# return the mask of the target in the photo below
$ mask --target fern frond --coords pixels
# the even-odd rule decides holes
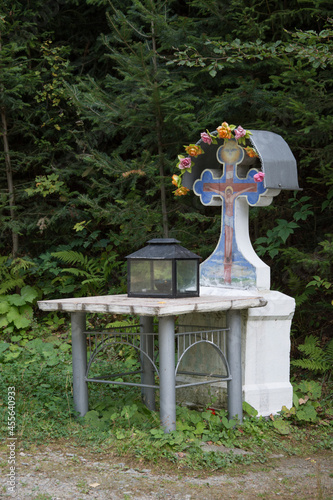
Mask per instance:
[[[83,281],[82,280],[82,285],[89,284],[99,285],[103,285],[105,284],[105,280],[103,278],[93,277],[91,278],[89,278]]]
[[[23,279],[19,278],[9,278],[7,279],[1,283],[0,288],[0,295],[5,295],[10,291],[18,287],[18,288],[22,288],[25,284]]]
[[[302,295],[295,296],[296,307],[300,307],[301,306],[306,302],[308,301],[310,294],[306,291],[301,294]]]
[[[65,268],[61,270],[63,271],[61,272],[66,272],[75,276],[80,277],[90,277],[90,274],[84,270],[76,268]]]
[[[319,362],[316,360],[307,359],[304,359],[300,360],[294,360],[290,363],[294,366],[311,371],[315,373],[324,373],[330,369],[331,367],[328,362],[323,361]]]
[[[94,276],[98,274],[100,274],[100,261],[99,261],[96,259],[91,259],[87,261],[86,264],[85,268],[90,275]]]
[[[20,258],[15,258],[15,259],[12,264],[11,268],[14,273],[23,269],[24,270],[31,269],[29,268],[36,267],[36,263],[35,263],[32,261],[26,259]]]
[[[4,266],[6,265],[9,259],[9,257],[7,256],[0,256],[0,268],[2,272],[5,268]]]
[[[325,361],[326,361],[331,365],[329,366],[333,367],[333,338],[328,344],[325,350]]]
[[[322,349],[319,344],[319,339],[312,335],[310,335],[305,338],[304,344],[298,346],[299,351],[303,353],[307,357],[299,360],[292,360],[291,363],[292,365],[300,368],[309,370],[316,373],[320,373],[324,374],[332,369],[333,351],[333,340],[329,343],[326,349]]]
[[[74,265],[78,264],[82,266],[85,266],[87,262],[87,256],[84,255],[80,252],[75,251],[71,250],[67,250],[63,251],[53,252],[51,255],[57,258],[66,264],[70,264]]]
[[[311,335],[305,338],[304,344],[299,346],[298,349],[305,354],[305,355],[314,360],[322,361],[324,357],[325,353],[324,350],[319,347],[319,342],[318,340],[315,336]]]

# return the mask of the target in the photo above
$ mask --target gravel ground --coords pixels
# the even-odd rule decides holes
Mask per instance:
[[[140,460],[130,462],[107,454],[88,454],[84,448],[62,447],[56,444],[50,444],[27,451],[16,449],[15,464],[16,483],[14,493],[8,490],[8,452],[4,446],[0,453],[2,475],[0,481],[0,497],[21,500],[65,500],[69,499],[82,500],[90,499],[107,500],[144,500],[171,499],[175,500],[276,499],[333,500],[333,453],[325,452],[307,457],[296,457],[272,456],[265,464],[241,466],[212,473],[200,471],[191,471],[183,469],[180,455],[178,465],[166,470],[154,465],[147,466]],[[222,447],[220,452],[226,452]]]

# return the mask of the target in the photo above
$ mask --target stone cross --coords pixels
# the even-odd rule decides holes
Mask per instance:
[[[253,206],[260,204],[260,198],[266,194],[268,190],[264,187],[263,182],[255,182],[254,175],[259,171],[253,168],[248,171],[246,177],[242,178],[238,176],[238,166],[244,159],[244,150],[234,139],[225,141],[217,150],[216,155],[217,160],[222,166],[222,176],[214,177],[220,174],[214,170],[207,169],[202,172],[201,177],[195,182],[193,187],[194,191],[200,198],[203,205],[222,204],[222,218],[221,235],[215,251],[201,266],[201,284],[205,286],[222,285],[228,286],[253,287],[257,285],[256,266],[253,262],[253,254],[249,258],[243,253],[253,253],[252,245],[249,246],[248,223],[248,205]],[[249,252],[246,252],[246,248],[250,248]],[[246,222],[242,220],[245,216]]]

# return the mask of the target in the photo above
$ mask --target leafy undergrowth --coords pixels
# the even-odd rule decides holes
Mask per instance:
[[[139,459],[151,464],[163,462],[169,466],[181,466],[190,469],[204,469],[215,470],[240,464],[265,463],[273,454],[294,455],[306,455],[317,450],[333,450],[333,423],[332,385],[310,380],[303,380],[294,384],[294,399],[292,408],[282,408],[280,414],[268,418],[258,417],[252,407],[244,402],[244,419],[242,424],[234,420],[228,421],[227,411],[210,408],[192,410],[186,407],[177,407],[177,430],[166,435],[160,427],[159,413],[150,411],[142,404],[139,389],[101,384],[89,384],[90,410],[84,418],[78,418],[73,408],[71,364],[71,344],[55,335],[44,340],[40,338],[29,339],[16,336],[9,341],[0,341],[0,390],[4,397],[0,408],[2,437],[4,445],[10,429],[23,447],[57,441],[68,442],[75,446],[83,446],[91,452],[103,452],[132,459]],[[11,407],[15,414],[15,420],[8,424],[8,387],[15,396],[15,405]],[[230,450],[239,448],[250,453],[237,455]],[[208,450],[202,448],[203,443],[210,445]],[[121,362],[119,351],[114,358]],[[219,445],[223,449],[224,453],[219,453]]]

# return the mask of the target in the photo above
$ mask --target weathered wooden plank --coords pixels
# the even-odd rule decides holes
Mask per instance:
[[[39,308],[46,311],[57,311],[76,312],[80,311],[94,313],[92,312],[123,314],[135,314],[145,316],[158,316],[156,317],[185,314],[193,312],[209,312],[233,309],[246,309],[256,307],[261,307],[266,305],[266,300],[260,296],[245,296],[241,295],[219,296],[205,296],[175,299],[147,298],[134,298],[123,295],[59,299],[40,301],[38,303]]]

